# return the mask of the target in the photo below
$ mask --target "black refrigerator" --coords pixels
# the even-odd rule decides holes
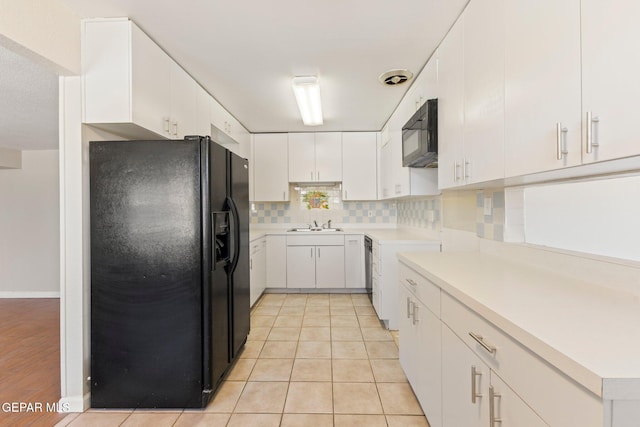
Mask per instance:
[[[187,137],[183,140],[141,141],[103,141],[90,143],[91,316],[91,406],[96,408],[203,408],[244,345],[249,331],[249,235],[248,162],[206,137]]]

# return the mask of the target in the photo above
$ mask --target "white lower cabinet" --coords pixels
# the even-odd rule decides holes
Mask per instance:
[[[548,426],[517,394],[443,323],[442,328],[442,392],[443,426],[455,426],[478,427],[503,425],[517,427],[539,427]]]
[[[345,287],[360,289],[365,288],[365,276],[364,253],[364,234],[355,234],[353,235],[345,235],[344,259],[345,265]]]
[[[316,246],[316,288],[345,288],[345,250],[344,245],[340,246]]]
[[[345,260],[344,235],[326,235],[320,236],[298,235],[296,236],[287,236],[287,246],[286,250],[287,256],[287,288],[345,288]]]
[[[462,426],[469,427],[489,425],[489,397],[490,371],[487,365],[460,340],[447,326],[442,324],[442,412],[443,426]]]
[[[251,242],[250,247],[250,304],[252,307],[264,291],[266,287],[266,236]]]
[[[288,246],[286,250],[287,252],[287,287],[292,288],[316,288],[316,246]]]
[[[286,236],[278,235],[268,235],[266,238],[266,288],[285,288],[287,281],[287,255]]]
[[[397,330],[399,317],[398,304],[398,294],[399,290],[398,275],[398,266],[397,253],[402,252],[429,251],[440,251],[440,241],[421,241],[417,240],[411,241],[397,241],[393,240],[385,241],[379,241],[372,235],[373,256],[372,269],[372,303],[378,316],[385,324],[388,329]]]
[[[427,417],[431,427],[442,427],[442,398],[441,389],[442,385],[441,372],[441,323],[439,317],[429,309],[427,305],[417,298],[415,293],[410,290],[410,285],[400,284],[399,311],[400,363],[410,381],[412,387],[417,398]]]
[[[400,286],[398,306],[401,314],[399,321],[400,362],[431,426],[448,427],[513,426],[517,427],[576,426],[602,427],[628,425],[607,419],[605,407],[601,399],[535,354],[481,316],[405,264],[401,261],[398,276]]]

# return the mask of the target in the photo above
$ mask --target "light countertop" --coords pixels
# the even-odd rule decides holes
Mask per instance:
[[[606,288],[602,286],[478,252],[453,252],[443,253],[420,252],[399,254],[399,259],[528,348],[597,395],[607,399],[627,398],[640,399],[640,297],[636,294]]]
[[[437,233],[426,230],[404,227],[366,228],[358,228],[338,225],[345,231],[329,234],[341,234],[345,235],[352,234],[364,234],[381,243],[389,241],[396,243],[421,243],[428,241],[439,242],[440,239]],[[316,235],[329,233],[315,232],[286,232],[293,226],[280,226],[276,227],[254,226],[250,226],[250,241],[258,239],[267,235],[290,235],[311,234]]]

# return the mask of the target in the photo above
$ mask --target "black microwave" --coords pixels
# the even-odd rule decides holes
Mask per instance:
[[[422,168],[427,167],[437,167],[438,153],[438,124],[437,99],[430,99],[423,104],[402,128],[402,144],[403,166],[408,167]]]

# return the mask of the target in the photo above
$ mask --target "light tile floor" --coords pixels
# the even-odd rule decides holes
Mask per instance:
[[[251,333],[242,354],[208,407],[202,410],[166,411],[88,411],[82,414],[71,414],[59,423],[58,427],[165,426],[290,427],[359,426],[428,427],[428,423],[398,362],[397,334],[392,334],[381,325],[367,296],[362,294],[265,294],[251,312]]]

